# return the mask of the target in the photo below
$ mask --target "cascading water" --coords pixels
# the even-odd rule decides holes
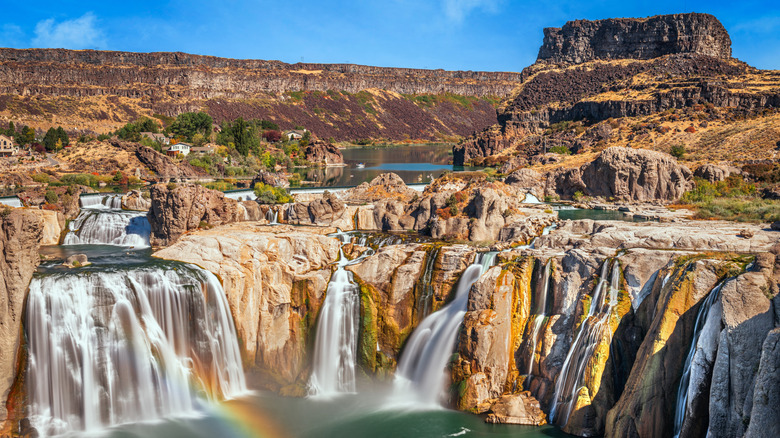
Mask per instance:
[[[536,317],[532,320],[532,333],[529,345],[529,352],[530,350],[526,375],[530,375],[532,371],[538,339],[539,332],[546,317],[546,304],[550,283],[550,272],[552,259],[549,259],[545,265],[543,275],[544,277],[543,286],[537,295]]]
[[[193,412],[204,395],[210,398],[228,398],[247,391],[236,334],[222,286],[214,275],[197,267],[175,262],[164,262],[163,266],[143,266],[130,269],[106,268],[84,268],[76,272],[37,275],[31,283],[27,306],[26,329],[29,345],[28,387],[30,418],[37,429],[46,435],[99,429],[111,425],[155,419],[163,416]]]
[[[618,261],[607,259],[602,266],[599,281],[594,291],[589,309],[585,319],[581,323],[577,334],[568,352],[556,382],[550,415],[551,421],[561,426],[567,423],[578,396],[585,370],[597,347],[602,343],[611,341],[612,332],[609,324],[612,312],[618,301],[620,270]],[[606,279],[609,271],[610,261],[612,266],[611,279]],[[604,293],[608,288],[609,295],[605,297]]]
[[[470,287],[493,265],[497,252],[487,252],[480,255],[475,262],[464,271],[457,285],[455,299],[443,308],[424,319],[410,337],[398,366],[394,383],[394,390],[397,397],[416,403],[434,406],[440,405],[446,383],[446,371],[447,363],[452,354],[459,328],[466,313]]]
[[[266,213],[266,219],[269,223],[269,225],[279,225],[278,218],[279,210],[276,210],[269,208],[267,212]]]
[[[122,194],[87,194],[80,197],[79,201],[81,208],[90,209],[122,209]]]
[[[70,230],[65,237],[63,243],[65,245],[90,244],[99,244],[140,247],[150,247],[149,238],[151,229],[145,212],[137,212],[117,210],[85,209],[80,212],[78,217],[70,223]]]
[[[417,318],[419,320],[428,316],[430,311],[432,301],[434,292],[433,287],[431,282],[433,275],[436,260],[440,251],[440,247],[433,248],[428,256],[421,280],[421,286],[422,290],[418,302],[417,308],[418,314]]]
[[[686,359],[677,394],[674,425],[674,438],[679,437],[683,424],[688,406],[688,396],[691,377],[691,367],[697,348],[702,329],[708,318],[710,310],[719,297],[722,288],[725,281],[722,281],[714,287],[700,307],[695,322],[692,341]]]

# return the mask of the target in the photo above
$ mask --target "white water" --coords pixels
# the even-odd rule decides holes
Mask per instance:
[[[0,205],[5,205],[10,207],[19,208],[23,207],[23,205],[20,199],[16,196],[12,196],[10,197],[1,197],[0,200]]]
[[[29,415],[34,426],[44,435],[97,430],[116,424],[151,420],[170,415],[192,413],[205,398],[227,398],[245,392],[246,388],[237,337],[222,287],[214,275],[194,266],[176,264],[173,268],[141,267],[130,270],[81,271],[35,277],[30,286],[26,323],[30,354],[28,374]]]
[[[122,194],[85,194],[80,196],[79,200],[81,208],[88,209],[122,209]]]
[[[326,297],[321,310],[317,327],[312,374],[309,381],[308,392],[310,396],[331,397],[338,394],[355,392],[355,368],[359,315],[359,290],[353,279],[353,274],[344,268],[351,263],[340,250],[337,269],[333,274],[327,288]],[[345,244],[352,239],[348,233],[340,233],[335,236]]]
[[[78,217],[70,223],[68,232],[63,241],[63,245],[90,244],[100,244],[124,246],[130,246],[138,248],[149,247],[150,225],[146,216],[146,212],[141,212],[85,208],[80,213]]]
[[[551,258],[546,262],[544,270],[544,279],[543,286],[538,295],[537,298],[536,316],[532,323],[533,325],[532,334],[529,346],[530,350],[526,375],[530,375],[532,371],[540,329],[546,317],[546,302],[549,291],[550,281]]]
[[[230,192],[224,192],[225,197],[239,201],[245,201],[254,200],[257,198],[253,190],[249,189],[244,190],[238,190]]]
[[[709,320],[708,316],[713,305],[718,299],[722,287],[725,281],[722,281],[714,287],[700,307],[695,322],[692,341],[686,359],[677,393],[674,426],[674,438],[679,436],[682,428],[689,402],[689,393],[691,389],[692,377],[692,363],[697,351],[705,349],[699,343],[703,328],[706,323],[713,325]],[[720,327],[720,314],[717,315],[718,321],[717,330],[719,333]],[[717,339],[712,339],[711,342],[717,343]]]
[[[550,417],[552,423],[563,426],[567,423],[582,384],[582,378],[588,363],[599,344],[611,342],[612,332],[609,325],[609,321],[614,307],[617,303],[619,287],[620,270],[617,260],[607,259],[602,266],[599,281],[593,293],[591,304],[585,319],[580,325],[578,332],[568,352],[556,382]],[[612,272],[611,279],[607,279],[610,260],[612,264]],[[606,290],[609,294],[608,298],[604,296]]]
[[[526,193],[526,194],[523,201],[521,202],[524,204],[541,204],[542,202],[535,196],[529,192],[530,193]]]
[[[266,213],[266,219],[269,223],[269,225],[279,225],[278,218],[279,210],[276,210],[269,208],[267,212]]]
[[[440,406],[444,395],[447,377],[446,368],[453,351],[458,332],[466,312],[470,288],[478,279],[485,272],[494,264],[496,252],[487,252],[480,255],[475,262],[464,271],[458,283],[454,300],[438,311],[425,318],[410,336],[397,368],[394,384],[394,393],[397,398],[408,402],[432,406]]]
[[[436,260],[440,251],[440,247],[437,246],[429,252],[426,262],[425,269],[422,276],[422,289],[418,303],[418,319],[427,317],[429,315],[434,293],[432,282],[434,268]]]

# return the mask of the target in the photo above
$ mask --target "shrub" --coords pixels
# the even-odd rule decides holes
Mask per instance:
[[[670,154],[676,158],[680,159],[683,158],[684,154],[686,153],[686,149],[685,146],[681,145],[675,145],[671,147]]]
[[[47,190],[44,197],[45,197],[46,202],[50,204],[54,204],[58,202],[59,198],[59,196],[52,190]]]
[[[169,191],[175,190],[177,186],[176,183],[172,182],[169,182],[166,186]]]
[[[98,187],[100,182],[99,178],[95,175],[91,174],[68,174],[64,175],[60,178],[62,183],[66,185],[81,185],[93,187]]]
[[[263,204],[281,204],[291,202],[292,200],[286,190],[262,183],[256,183],[254,189],[255,194],[257,197],[257,202]]]
[[[549,152],[552,153],[563,155],[571,155],[572,153],[570,149],[567,146],[563,145],[559,145],[549,148]]]
[[[576,191],[573,196],[573,200],[579,202],[584,199],[584,193],[581,191]]]

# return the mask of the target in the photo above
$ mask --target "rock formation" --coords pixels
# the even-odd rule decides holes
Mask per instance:
[[[132,190],[122,196],[122,208],[126,210],[141,211],[149,211],[151,204],[151,199],[145,198],[140,190]]]
[[[172,180],[177,180],[202,177],[206,174],[200,169],[192,166],[186,162],[176,163],[169,157],[158,152],[151,148],[135,143],[125,142],[117,140],[111,140],[111,145],[118,148],[126,150],[133,151],[140,162],[146,166],[151,173],[144,176],[152,181],[165,182]]]
[[[679,165],[673,157],[659,152],[639,149],[613,147],[605,150],[593,161],[577,169],[564,170],[548,175],[548,194],[556,194],[569,199],[578,191],[586,195],[626,201],[673,201],[679,199],[690,187],[691,172],[686,167]]]
[[[543,42],[538,55],[538,61],[553,63],[581,63],[598,59],[604,60],[621,59],[649,59],[671,54],[697,54],[720,58],[731,58],[731,39],[723,26],[713,15],[694,13],[686,14],[662,15],[641,19],[630,18],[597,20],[579,20],[567,22],[562,28],[545,28]]]
[[[196,184],[170,184],[159,184],[152,186],[150,190],[151,202],[148,217],[151,227],[151,242],[153,246],[168,245],[176,241],[182,234],[200,227],[209,227],[245,220],[245,213],[237,201],[226,197],[222,192],[211,190]]]
[[[17,378],[18,364],[24,363],[23,353],[20,348],[24,303],[27,289],[33,274],[40,260],[38,251],[43,233],[43,226],[41,217],[33,212],[21,209],[5,209],[0,211],[0,275],[0,426],[7,420],[17,420],[16,416],[24,415],[20,401],[9,395]],[[21,386],[14,391],[22,391]]]
[[[323,164],[327,166],[340,165],[344,164],[342,153],[337,147],[332,144],[324,142],[325,141],[316,140],[304,148],[302,152],[306,160],[318,164]]]

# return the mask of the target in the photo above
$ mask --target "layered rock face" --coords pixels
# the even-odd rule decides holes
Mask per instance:
[[[169,157],[158,152],[151,148],[136,143],[126,142],[118,140],[111,140],[111,146],[132,152],[142,164],[146,166],[148,170],[147,175],[143,175],[147,180],[162,182],[166,182],[172,179],[176,180],[192,178],[197,178],[205,175],[202,169],[196,168],[186,162],[176,163]]]
[[[21,327],[23,316],[23,306],[28,286],[40,259],[38,251],[43,233],[43,222],[40,216],[31,211],[19,209],[5,210],[0,217],[0,280],[0,426],[13,415],[23,415],[23,406],[11,404],[18,402],[9,396],[16,378],[17,366],[21,359],[20,343]],[[8,412],[13,409],[19,409],[18,413]]]
[[[699,54],[719,58],[731,58],[731,39],[723,26],[713,15],[696,13],[664,15],[640,19],[627,18],[599,20],[595,21],[579,20],[568,22],[561,28],[545,28],[543,44],[539,51],[538,60],[553,63],[580,63],[592,60],[631,59],[649,59],[665,55],[682,53]]]
[[[327,166],[336,165],[342,165],[344,164],[342,152],[335,145],[322,141],[316,141],[311,144],[306,146],[303,151],[305,159],[311,162],[317,163],[321,163]]]
[[[150,188],[151,205],[149,210],[148,217],[151,227],[151,245],[168,245],[177,240],[180,236],[188,231],[202,227],[208,227],[241,221],[246,218],[245,209],[235,200],[225,197],[224,193],[206,188],[196,184],[157,184]]]
[[[592,162],[580,168],[561,171],[548,175],[548,193],[554,193],[569,199],[578,191],[587,195],[629,201],[673,201],[678,199],[690,188],[692,175],[689,169],[678,164],[670,155],[648,150],[614,147],[605,150]]]

